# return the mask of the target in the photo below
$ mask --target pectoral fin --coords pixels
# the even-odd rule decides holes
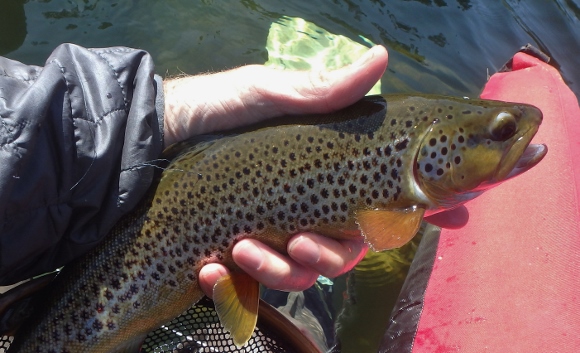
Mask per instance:
[[[227,331],[229,331],[236,346],[241,347],[247,343],[251,336],[256,325],[258,311],[259,295],[259,285],[257,281],[248,275],[242,272],[237,272],[223,277],[218,280],[213,290],[213,299],[215,304],[215,308],[221,323]]]
[[[356,213],[356,219],[360,229],[367,242],[374,251],[379,251],[397,248],[407,243],[417,232],[421,224],[425,210],[424,208],[416,207],[402,210],[361,210]]]

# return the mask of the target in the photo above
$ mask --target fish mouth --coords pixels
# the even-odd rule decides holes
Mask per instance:
[[[530,169],[536,165],[544,158],[547,153],[548,149],[545,144],[529,144],[526,148],[521,156],[517,161],[515,165],[511,171],[505,176],[505,180],[510,179],[525,172]]]
[[[547,153],[547,146],[543,144],[530,144],[531,141],[539,129],[540,123],[536,125],[528,128],[520,133],[511,146],[504,154],[500,162],[494,178],[494,183],[502,182],[521,174],[528,170],[540,162]]]

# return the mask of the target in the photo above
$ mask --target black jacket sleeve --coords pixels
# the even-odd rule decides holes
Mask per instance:
[[[101,49],[85,49],[68,43],[58,47],[47,60],[44,67],[28,66],[0,57],[0,285],[4,285],[57,268],[93,247],[104,237],[118,219],[134,207],[151,183],[154,170],[147,162],[157,158],[163,149],[163,96],[161,80],[155,75],[151,57],[144,51],[120,47]]]

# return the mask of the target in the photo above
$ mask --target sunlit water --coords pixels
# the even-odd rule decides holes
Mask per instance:
[[[500,1],[438,0],[284,1],[252,0],[230,1],[153,0],[127,1],[73,0],[11,0],[0,4],[0,54],[28,63],[41,64],[57,44],[64,42],[72,42],[91,47],[121,45],[144,48],[153,54],[159,74],[194,73],[221,70],[249,63],[264,63],[267,59],[265,44],[270,24],[282,16],[301,17],[335,33],[362,43],[361,35],[375,43],[386,45],[390,52],[389,69],[383,81],[383,92],[421,92],[476,96],[488,76],[503,65],[520,46],[531,43],[548,53],[561,68],[565,78],[577,93],[580,76],[577,56],[580,51],[580,35],[579,31],[580,5],[576,0],[512,0]]]

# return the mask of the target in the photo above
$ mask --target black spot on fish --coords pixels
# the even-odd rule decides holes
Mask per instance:
[[[398,151],[400,151],[406,148],[408,144],[409,140],[407,139],[405,139],[399,142],[395,145],[395,149]]]
[[[433,170],[433,166],[429,163],[425,164],[424,170],[428,173],[429,173]]]
[[[386,174],[388,172],[388,168],[386,164],[384,163],[383,164],[382,163],[380,167],[380,171],[382,174]]]
[[[439,176],[443,175],[444,171],[443,169],[439,168],[436,173],[437,173],[438,177]]]
[[[460,156],[456,156],[454,159],[455,164],[460,164],[461,162],[461,158]]]
[[[278,202],[283,206],[286,205],[287,201],[285,197],[281,196],[278,198]]]
[[[310,200],[313,205],[316,205],[319,201],[318,197],[317,196],[313,194],[312,196],[311,194]]]
[[[292,205],[291,203],[290,209],[292,213],[296,213],[298,209],[298,208],[297,204],[293,203]]]
[[[387,157],[391,156],[392,150],[391,146],[389,145],[385,147],[384,152],[386,157]]]
[[[301,195],[302,195],[306,192],[304,186],[302,185],[298,185],[297,188],[297,192]]]
[[[390,123],[392,125],[390,126],[395,126],[397,124],[397,120],[396,119],[392,119]]]
[[[408,119],[405,123],[405,125],[408,129],[409,128],[413,126],[413,121],[409,120]]]
[[[444,135],[440,137],[440,141],[443,143],[447,141],[447,136]]]

